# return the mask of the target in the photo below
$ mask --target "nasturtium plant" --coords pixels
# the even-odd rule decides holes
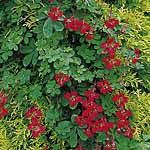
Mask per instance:
[[[148,119],[149,113],[147,105],[141,104],[139,100],[141,99],[142,103],[149,98],[149,76],[149,59],[147,55],[148,35],[148,28],[144,21],[148,24],[149,15],[147,6],[144,11],[139,9],[140,3],[142,9],[147,3],[139,2],[137,8],[133,0],[130,7],[128,0],[120,2],[111,1],[85,0],[26,0],[22,1],[18,0],[0,1],[0,104],[0,144],[0,149],[8,150],[8,145],[10,145],[9,149],[16,150],[30,149],[39,150],[136,150],[140,148],[149,149]],[[135,96],[135,92],[137,88],[146,93]],[[146,122],[142,124],[142,115]],[[136,13],[139,17],[136,24]],[[139,44],[136,39],[140,39]],[[141,108],[140,112],[137,108]],[[134,16],[132,21],[131,16]]]

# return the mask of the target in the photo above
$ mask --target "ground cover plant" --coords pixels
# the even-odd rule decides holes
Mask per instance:
[[[124,17],[124,12],[128,12],[126,7],[124,11],[121,11],[120,5],[114,5],[109,1],[97,3],[97,1],[67,0],[10,0],[1,2],[0,7],[0,47],[0,114],[0,149],[5,150],[90,150],[136,150],[142,148],[147,149],[150,147],[149,124],[149,93],[149,80],[144,69],[148,68],[147,39],[147,25],[144,29],[143,33],[137,33],[134,25],[128,23],[133,21]],[[138,46],[137,42],[133,43],[132,33],[139,37],[144,36],[144,40]],[[140,46],[145,43],[145,50]],[[118,9],[121,13],[116,13]],[[141,87],[141,91],[136,89]],[[147,100],[147,105],[143,104]]]

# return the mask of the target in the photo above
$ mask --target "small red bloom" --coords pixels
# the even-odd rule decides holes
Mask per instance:
[[[75,122],[81,127],[83,127],[86,123],[86,119],[82,116],[78,116],[75,118]]]
[[[114,57],[115,53],[115,51],[118,47],[119,49],[120,43],[119,42],[115,42],[115,39],[111,37],[108,37],[105,43],[104,41],[101,45],[101,48],[105,48],[104,49],[103,53],[108,53],[111,57],[113,55]]]
[[[94,135],[92,132],[91,128],[88,127],[88,128],[84,130],[84,133],[90,138],[92,138]]]
[[[67,94],[66,92],[64,96],[65,98],[65,99],[69,100],[70,104],[71,108],[72,107],[79,103],[80,102],[82,102],[82,97],[78,95],[76,91],[71,91],[71,93],[67,92]]]
[[[97,82],[97,85],[100,89],[101,93],[105,94],[109,92],[112,92],[112,87],[110,85],[108,80],[105,80]]]
[[[0,104],[2,105],[6,104],[7,100],[7,97],[3,94],[5,93],[0,92]]]
[[[90,25],[86,22],[83,20],[82,23],[82,25],[80,29],[80,34],[85,34],[85,33],[90,31],[91,30],[92,30]]]
[[[1,104],[0,109],[0,119],[1,119],[8,114],[8,109],[3,107]]]
[[[61,10],[57,7],[52,7],[50,10],[49,14],[48,12],[48,17],[52,19],[52,20],[56,22],[56,20],[57,22],[59,18],[63,15],[63,11]]]
[[[106,68],[106,69],[110,70],[114,67],[116,66],[120,66],[121,64],[121,60],[117,59],[113,56],[109,57],[111,56],[107,57],[104,57],[103,60],[104,64],[105,62]]]
[[[97,93],[93,90],[95,89],[90,89],[85,92],[85,96],[88,97],[91,101],[95,101],[94,100],[99,98],[100,96],[101,95]]]
[[[61,72],[57,74],[56,73],[54,77],[57,82],[60,86],[62,86],[67,82],[70,80],[70,76],[66,75]]]
[[[124,94],[121,93],[114,95],[112,100],[114,100],[112,101],[117,103],[119,107],[124,107],[125,103],[129,102],[128,101],[128,96],[127,98]]]
[[[113,28],[116,27],[119,23],[120,22],[116,19],[111,17],[109,17],[109,19],[105,21],[105,26],[106,24],[107,28],[111,29],[115,29]]]
[[[128,127],[124,132],[124,136],[125,136],[131,139],[132,137],[133,139],[133,133],[136,131],[132,128]]]
[[[54,1],[52,0],[48,0],[49,3],[50,1],[50,3]]]
[[[94,34],[89,32],[86,34],[86,39],[88,40],[92,40],[94,38]]]
[[[82,146],[80,145],[75,149],[78,150],[84,150]]]
[[[129,121],[127,120],[117,120],[116,123],[117,128],[124,128],[128,127],[129,123]]]
[[[33,117],[33,116],[37,118],[40,118],[42,115],[42,111],[36,108],[37,107],[33,107],[29,109],[28,109],[25,114],[25,117],[28,118]]]
[[[66,24],[66,30],[72,29],[72,30],[77,32],[80,28],[82,26],[82,22],[74,18],[76,17],[73,16],[69,18],[65,18],[64,21],[65,26]]]

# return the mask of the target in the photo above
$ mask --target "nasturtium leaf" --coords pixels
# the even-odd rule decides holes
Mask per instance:
[[[23,64],[24,66],[28,66],[31,62],[32,61],[33,53],[29,53],[31,54],[26,55],[23,60]]]
[[[21,82],[19,83],[23,84],[30,80],[30,76],[31,72],[32,71],[23,69],[18,73],[18,78],[17,79]]]
[[[85,141],[89,138],[83,133],[83,129],[77,128],[78,134],[81,139],[81,140]]]
[[[52,36],[53,32],[53,22],[49,17],[45,22],[43,26],[43,33],[46,38],[48,38]]]
[[[64,25],[60,22],[56,22],[54,25],[55,30],[58,31],[63,31],[64,27]]]
[[[76,129],[75,128],[73,129],[72,130],[70,134],[70,145],[72,148],[77,146],[77,138]]]

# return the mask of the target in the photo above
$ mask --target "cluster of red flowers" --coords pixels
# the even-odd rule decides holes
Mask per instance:
[[[103,58],[103,62],[105,63],[106,69],[110,70],[114,67],[116,66],[120,66],[121,65],[121,61],[120,59],[116,59],[115,57],[116,49],[119,48],[120,45],[119,42],[115,42],[115,39],[110,37],[108,37],[105,43],[104,41],[101,45],[102,49],[103,47],[104,49],[102,52],[102,54],[108,54],[108,56]]]
[[[121,65],[121,60],[119,59],[117,59],[113,56],[108,57],[110,56],[106,57],[104,57],[103,60],[104,64],[105,62],[106,69],[110,70],[116,66],[116,67]]]
[[[130,128],[129,126],[129,122],[128,118],[132,116],[132,112],[130,110],[126,110],[125,107],[125,103],[129,102],[128,101],[128,96],[127,98],[124,94],[120,93],[118,94],[117,94],[113,97],[113,101],[117,103],[118,107],[118,111],[116,111],[116,116],[118,119],[116,122],[117,129],[117,133],[120,134],[123,132],[124,136],[129,137],[127,138],[131,138],[133,137],[134,129]]]
[[[120,47],[120,43],[115,41],[115,39],[111,37],[108,37],[106,41],[101,44],[101,48],[105,49],[102,52],[102,54],[108,54],[108,56],[103,58],[103,62],[105,63],[106,69],[110,70],[114,67],[116,66],[120,66],[121,65],[121,61],[120,59],[116,59],[115,54],[116,56],[116,49]],[[110,16],[108,20],[105,21],[105,24],[108,28],[113,30],[115,26],[116,26],[120,23],[119,22],[117,19],[113,18]]]
[[[68,92],[64,95],[65,99],[69,100],[69,103],[71,107],[72,107],[79,103],[80,102],[82,102],[82,97],[78,95],[79,94],[75,91],[71,91],[70,93]]]
[[[92,40],[94,38],[94,34],[93,33],[94,29],[84,20],[81,20],[81,21],[77,19],[73,16],[69,18],[67,18],[63,15],[63,11],[58,7],[52,7],[49,12],[48,15],[48,17],[52,19],[52,20],[56,22],[61,17],[65,18],[64,19],[63,23],[65,24],[66,28],[66,30],[69,30],[70,29],[76,32],[80,31],[80,34],[84,34],[87,40]],[[49,2],[52,2],[52,0],[49,0]]]
[[[100,92],[104,94],[109,93],[107,92],[112,92],[112,87],[110,85],[108,80],[105,80],[97,82],[97,87],[101,88],[100,89]]]
[[[64,21],[64,23],[66,27],[66,30],[69,30],[70,29],[76,32],[79,31],[80,31],[80,34],[85,34],[85,35],[88,40],[92,40],[94,37],[93,31],[94,29],[86,22],[84,21],[86,20],[79,21],[81,20],[75,19],[75,17],[73,16],[69,18],[65,18]]]
[[[101,53],[105,54],[108,53],[110,57],[111,56],[113,55],[114,57],[116,49],[119,48],[120,44],[119,42],[115,42],[115,39],[111,37],[108,37],[106,41],[101,44],[101,48],[104,48],[104,51]]]
[[[26,118],[31,120],[31,122],[28,126],[28,131],[29,129],[32,133],[32,136],[35,137],[39,137],[40,135],[41,134],[45,132],[45,127],[41,125],[41,124],[40,120],[43,114],[42,115],[42,111],[34,107],[33,107],[29,109],[28,109],[25,114]]]
[[[105,150],[117,150],[117,149],[114,138],[111,139],[108,134],[106,140],[106,145],[104,149]]]
[[[74,104],[74,105],[80,102],[82,104],[83,108],[82,114],[77,116],[75,119],[75,121],[80,127],[84,127],[82,126],[87,125],[87,127],[84,131],[84,132],[88,137],[92,137],[98,132],[108,132],[109,128],[113,128],[113,124],[108,122],[105,116],[100,118],[100,113],[104,112],[103,111],[103,107],[100,105],[94,102],[96,98],[97,99],[98,99],[100,95],[93,90],[95,89],[90,89],[84,93],[87,98],[87,100],[83,100],[81,96],[77,96],[79,95],[75,92],[67,93],[65,94],[65,98],[66,98],[73,102]]]
[[[70,76],[64,74],[64,73],[61,72],[57,74],[56,73],[54,77],[57,82],[60,86],[62,86],[67,82],[70,80]]]
[[[58,8],[60,7],[52,7],[49,12],[48,15],[48,17],[52,19],[52,20],[56,22],[56,20],[57,22],[59,18],[63,16],[63,11]]]
[[[8,109],[3,106],[6,104],[7,100],[7,98],[4,93],[0,92],[0,120],[5,116],[8,114]]]
[[[106,28],[113,29],[118,25],[119,25],[119,21],[117,19],[113,18],[110,16],[108,20],[105,21],[105,25],[108,27]]]
[[[140,54],[140,50],[137,48],[134,50],[135,56],[132,60],[132,63],[135,64],[136,64],[140,57],[139,52]]]

